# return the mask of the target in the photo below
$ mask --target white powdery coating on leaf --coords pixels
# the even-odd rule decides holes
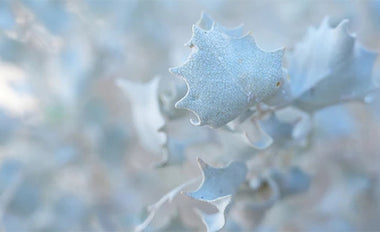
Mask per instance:
[[[283,50],[279,50],[274,52],[265,52],[258,48],[254,40],[249,34],[242,37],[232,37],[227,34],[218,26],[214,23],[210,30],[205,30],[195,25],[193,27],[193,35],[191,41],[187,44],[194,49],[188,59],[182,66],[170,69],[173,74],[183,77],[188,86],[188,91],[185,97],[175,104],[177,108],[183,108],[192,111],[199,119],[192,124],[199,125],[209,125],[212,127],[217,128],[224,125],[238,116],[254,104],[274,95],[279,86],[282,76],[282,64]]]

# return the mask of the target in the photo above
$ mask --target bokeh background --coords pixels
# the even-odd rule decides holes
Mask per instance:
[[[310,145],[296,152],[288,147],[284,153],[279,148],[262,153],[238,143],[223,132],[204,127],[196,127],[189,124],[190,114],[168,123],[173,137],[184,143],[186,160],[180,164],[161,168],[153,167],[162,159],[160,151],[152,152],[141,144],[132,115],[134,98],[126,96],[114,82],[118,78],[144,83],[159,75],[161,89],[165,89],[166,83],[182,82],[168,72],[168,68],[182,64],[191,50],[182,45],[190,39],[192,26],[199,18],[202,11],[206,12],[221,24],[230,27],[244,23],[246,32],[251,31],[260,47],[271,50],[281,47],[291,48],[304,36],[309,26],[318,26],[327,15],[334,24],[347,17],[350,21],[350,29],[364,46],[375,51],[380,52],[380,0],[256,0],[252,1],[232,0],[187,0],[85,0],[0,0],[0,229],[7,231],[130,231],[146,217],[146,206],[156,201],[171,189],[199,175],[195,157],[200,157],[213,165],[221,165],[240,157],[261,157],[252,161],[259,168],[284,165],[292,154],[291,162],[300,166],[312,176],[310,188],[304,193],[277,203],[252,228],[264,231],[286,230],[291,231],[380,231],[380,94],[374,94],[369,104],[351,103],[322,110],[315,116]],[[168,230],[168,223],[173,217],[189,230],[204,230],[201,221],[193,212],[194,202],[180,194],[173,202],[160,209],[148,230]],[[237,213],[231,213],[231,221],[225,226],[226,231],[244,230],[253,220],[248,213],[245,218]],[[374,78],[379,80],[380,64],[378,59],[374,71]]]

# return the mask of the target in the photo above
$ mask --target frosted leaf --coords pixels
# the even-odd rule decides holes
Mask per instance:
[[[195,199],[206,201],[211,201],[224,196],[232,195],[236,192],[239,187],[245,180],[247,172],[247,168],[245,163],[240,161],[234,161],[225,167],[220,168],[216,168],[212,167],[207,164],[202,160],[198,158],[198,164],[202,172],[202,182],[197,191],[185,193],[189,196]]]
[[[147,83],[136,83],[123,79],[118,79],[116,82],[118,86],[122,89],[125,95],[129,98],[132,109],[132,114],[134,123],[139,140],[145,149],[151,152],[156,153],[160,151],[165,141],[165,135],[158,130],[164,125],[165,121],[160,112],[158,98],[158,88],[159,78],[155,78]]]
[[[347,28],[348,20],[344,20],[335,28],[331,28],[326,18],[318,29],[311,28],[302,42],[297,45],[292,53],[289,54],[288,60],[289,65],[288,69],[291,80],[291,90],[297,106],[302,109],[311,112],[327,106],[351,100],[363,99],[366,95],[376,87],[372,79],[371,74],[372,70],[377,54],[367,50],[357,42],[355,36],[348,33]]]
[[[200,216],[207,229],[208,232],[211,232],[218,231],[223,228],[226,222],[225,213],[227,207],[230,203],[232,198],[231,194],[223,197],[210,201],[211,205],[212,204],[217,208],[217,212],[213,214],[208,214],[196,209],[196,211]]]
[[[188,87],[188,91],[182,99],[176,103],[176,108],[183,108],[193,112],[198,118],[191,121],[195,125],[209,125],[212,127],[217,128],[222,126],[234,119],[244,112],[250,107],[274,95],[280,86],[283,74],[281,67],[282,63],[283,49],[272,52],[265,52],[258,48],[252,36],[248,34],[239,38],[230,36],[223,31],[217,24],[213,23],[210,29],[206,30],[196,25],[193,26],[193,35],[191,41],[187,44],[193,49],[187,61],[181,66],[169,69],[172,73],[178,76],[183,77]]]

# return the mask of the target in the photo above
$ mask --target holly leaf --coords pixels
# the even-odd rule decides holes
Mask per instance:
[[[308,112],[312,112],[324,107],[347,101],[356,100],[362,100],[368,93],[376,88],[371,73],[377,54],[373,52],[366,50],[362,45],[358,43],[354,35],[349,34],[347,27],[349,20],[343,20],[337,27],[330,27],[328,19],[325,19],[319,28],[310,28],[307,34],[301,43],[299,43],[289,55],[288,60],[289,65],[288,72],[291,79],[291,88],[296,106]]]
[[[192,112],[196,115],[196,119],[190,121],[195,125],[208,125],[214,128],[220,127],[234,119],[251,107],[257,103],[267,99],[275,94],[280,87],[283,74],[281,67],[283,54],[283,49],[272,52],[265,52],[258,47],[250,34],[238,37],[229,35],[231,34],[213,22],[210,28],[210,19],[201,19],[201,23],[193,26],[193,34],[191,40],[187,45],[193,49],[187,61],[183,65],[170,69],[170,72],[184,79],[188,88],[186,95],[181,100],[176,103],[175,107],[186,109]]]

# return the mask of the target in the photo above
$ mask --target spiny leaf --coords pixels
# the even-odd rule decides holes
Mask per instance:
[[[335,28],[331,28],[326,18],[318,29],[311,28],[302,42],[297,45],[292,53],[288,56],[289,65],[288,69],[291,80],[291,90],[297,106],[302,109],[311,112],[327,106],[351,100],[363,99],[369,92],[376,88],[371,76],[372,69],[377,55],[378,54],[367,50],[357,42],[355,36],[348,33],[347,28],[348,20],[344,20]]]
[[[272,52],[265,52],[258,48],[254,40],[249,34],[239,37],[231,36],[223,29],[215,23],[209,28],[210,21],[203,19],[199,25],[193,25],[193,35],[188,45],[193,49],[187,61],[181,66],[169,70],[174,74],[184,78],[188,87],[188,91],[185,97],[176,103],[176,108],[183,108],[193,112],[197,116],[197,120],[192,120],[193,125],[209,125],[212,127],[217,128],[222,126],[234,119],[244,112],[250,107],[274,95],[280,86],[283,73],[281,68],[282,62],[283,50],[279,50]]]

